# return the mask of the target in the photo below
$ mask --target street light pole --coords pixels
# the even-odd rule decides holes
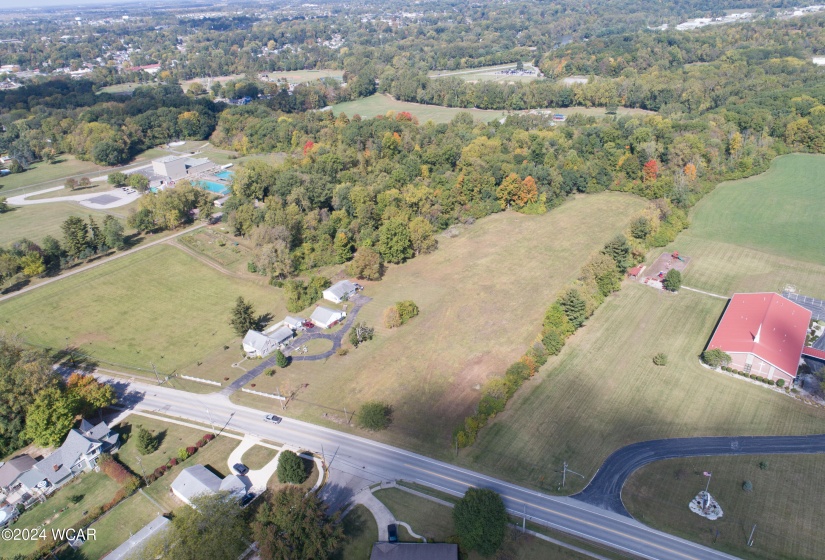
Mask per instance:
[[[212,427],[213,433],[217,434],[214,423],[212,419],[211,414],[208,408],[209,407],[206,407],[206,411],[208,415],[210,423]]]

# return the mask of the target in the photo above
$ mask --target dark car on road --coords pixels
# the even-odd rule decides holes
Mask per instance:
[[[248,467],[241,463],[236,463],[233,467],[233,471],[238,475],[244,475],[249,471]]]
[[[276,415],[272,414],[269,414],[265,415],[264,420],[271,423],[278,424],[282,421],[282,418]]]
[[[388,527],[388,542],[398,542],[397,528],[396,524],[389,524]]]

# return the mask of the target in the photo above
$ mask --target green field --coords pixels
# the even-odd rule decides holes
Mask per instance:
[[[452,240],[439,235],[439,249],[432,254],[420,256],[401,266],[391,266],[381,282],[365,283],[364,294],[374,299],[360,311],[358,319],[376,327],[376,338],[345,356],[335,356],[321,362],[297,362],[269,377],[256,378],[257,390],[268,391],[296,389],[306,383],[287,413],[314,422],[325,422],[339,430],[343,426],[321,417],[326,413],[344,417],[344,408],[352,412],[366,400],[384,399],[394,407],[392,428],[371,437],[422,450],[441,457],[450,455],[453,429],[472,413],[480,397],[478,386],[491,376],[499,375],[524,353],[539,332],[544,310],[559,290],[576,277],[585,260],[624,227],[644,203],[640,198],[613,193],[576,197],[543,216],[527,216],[509,211],[481,219]],[[387,307],[408,298],[419,305],[421,314],[399,329],[387,330],[382,325],[382,314]],[[263,407],[272,406],[267,400],[238,392],[231,398]],[[425,410],[428,422],[420,421]]]
[[[775,159],[767,172],[750,178],[722,184],[697,204],[693,212],[690,234],[699,238],[732,244],[793,259],[825,265],[823,216],[825,212],[825,155],[794,154]]]
[[[136,208],[136,203],[104,212],[87,208],[73,202],[58,202],[51,203],[17,207],[10,211],[0,215],[0,246],[5,246],[24,237],[37,243],[49,235],[61,240],[63,236],[60,225],[71,216],[76,216],[87,220],[90,215],[94,217],[99,226],[109,212],[122,219],[128,216],[129,208]],[[127,230],[127,234],[134,232]]]
[[[356,505],[342,520],[344,533],[346,540],[343,546],[336,551],[332,558],[336,560],[364,560],[369,559],[373,545],[378,539],[378,529],[374,518],[368,509],[362,505]]]
[[[81,549],[84,556],[87,560],[97,560],[118,547],[160,514],[156,505],[141,493],[136,493],[119,504],[113,509],[108,512],[91,526],[95,531],[95,538],[87,540]]]
[[[121,446],[117,453],[117,458],[133,472],[139,475],[150,474],[158,467],[167,463],[171,458],[177,457],[178,449],[196,445],[198,440],[204,436],[207,430],[200,430],[135,414],[130,416],[114,428],[121,436],[121,442],[126,435],[126,441]],[[160,442],[159,449],[148,455],[141,455],[137,450],[137,426],[141,426],[152,433]]]
[[[579,332],[571,338],[559,357],[551,359],[534,381],[528,382],[502,414],[482,432],[475,446],[462,453],[461,463],[493,473],[507,473],[508,478],[546,491],[557,492],[561,476],[556,472],[565,460],[589,481],[608,454],[622,446],[647,439],[711,435],[740,435],[821,433],[825,428],[825,410],[807,406],[784,395],[703,368],[697,361],[724,307],[725,301],[683,290],[677,295],[664,293],[640,284],[627,282],[620,292],[610,297]],[[576,477],[568,477],[565,494],[580,490],[586,481]],[[662,351],[670,358],[666,367],[654,366],[652,357]]]
[[[497,71],[516,68],[516,63],[451,71],[440,70],[431,72],[427,75],[431,78],[448,77],[455,77],[467,81],[492,81],[500,83],[521,82],[527,82],[539,79],[535,76],[516,76],[497,74]],[[524,65],[526,70],[534,70],[533,66],[528,63]]]
[[[399,101],[386,94],[377,94],[353,101],[336,104],[331,108],[335,116],[343,111],[349,118],[358,113],[362,118],[370,118],[380,115],[384,115],[389,111],[406,111],[417,117],[420,123],[424,123],[430,120],[437,123],[449,123],[458,113],[467,112],[473,115],[474,119],[484,122],[503,119],[509,114],[526,113],[526,111],[504,111],[456,108]],[[605,108],[592,108],[572,107],[570,108],[552,109],[552,112],[568,115],[575,113],[594,116],[605,116]],[[650,114],[650,112],[636,109],[620,108],[617,114]]]
[[[273,459],[274,459],[278,452],[277,450],[259,445],[255,445],[245,452],[241,460],[241,462],[251,470],[257,470],[262,468]]]
[[[819,482],[825,474],[825,457],[818,455],[773,456],[703,457],[662,461],[643,468],[630,477],[624,488],[623,499],[630,512],[639,520],[652,526],[743,558],[758,560],[815,560],[825,557],[825,536],[821,529],[821,521],[825,508],[825,490]],[[724,517],[715,521],[709,521],[691,512],[687,505],[705,485],[707,479],[702,475],[702,471],[711,471],[710,492],[723,509]],[[745,546],[754,524],[756,528],[753,547]],[[753,492],[745,492],[742,487],[744,480],[752,481]],[[764,470],[758,465],[764,461],[768,466]]]
[[[61,185],[65,178],[86,175],[90,177],[107,169],[88,161],[81,161],[70,155],[62,154],[58,159],[59,163],[50,164],[46,162],[35,163],[23,173],[13,174],[0,178],[0,196],[5,197],[21,194],[28,191],[42,189]]]
[[[279,291],[263,284],[227,276],[174,247],[159,245],[41,288],[0,304],[0,327],[10,332],[20,333],[28,342],[59,348],[71,345],[101,361],[123,367],[150,369],[152,361],[161,372],[184,371],[197,376],[200,362],[205,362],[208,357],[231,354],[236,360],[240,355],[239,342],[228,323],[231,308],[239,294],[253,303],[258,314],[270,313],[279,318],[285,314]],[[235,369],[233,375],[243,373]]]

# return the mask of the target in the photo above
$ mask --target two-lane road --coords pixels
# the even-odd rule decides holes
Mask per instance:
[[[233,404],[223,394],[200,395],[172,389],[99,376],[112,382],[122,396],[122,402],[138,410],[160,413],[260,436],[318,453],[322,452],[330,467],[372,481],[400,479],[414,481],[461,496],[470,486],[490,488],[500,493],[512,513],[519,516],[526,514],[531,521],[625,552],[635,557],[668,560],[720,560],[734,557],[647,527],[632,519],[568,498],[550,496],[443,462],[367,439],[287,418],[279,426],[263,422],[263,412]],[[273,403],[273,411],[277,411],[277,405]]]

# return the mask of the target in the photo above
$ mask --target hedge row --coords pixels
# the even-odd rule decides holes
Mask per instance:
[[[463,426],[459,427],[454,434],[456,446],[462,448],[473,444],[480,429],[497,414],[504,410],[507,402],[521,385],[535,373],[547,360],[549,355],[557,355],[563,347],[567,338],[580,328],[584,323],[603,302],[608,295],[619,290],[623,273],[632,263],[631,247],[626,238],[620,235],[607,244],[599,254],[591,258],[582,269],[576,282],[559,296],[546,312],[543,323],[543,330],[533,345],[520,360],[509,367],[502,378],[491,379],[482,388],[482,397],[478,405],[476,414],[466,418]]]
[[[776,380],[776,381],[752,374],[747,373],[727,366],[723,366],[720,368],[724,371],[738,375],[748,378],[759,381],[768,385],[782,387],[785,385],[785,379],[780,379]]]

